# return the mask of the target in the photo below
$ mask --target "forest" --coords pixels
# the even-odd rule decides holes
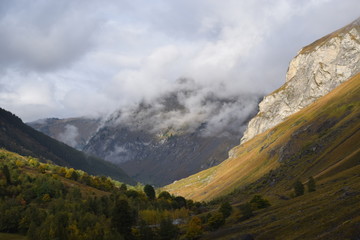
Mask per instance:
[[[115,239],[198,239],[206,229],[210,231],[217,229],[225,223],[225,219],[232,213],[232,207],[228,202],[222,203],[219,209],[210,203],[192,201],[179,196],[175,196],[165,191],[156,190],[150,185],[142,185],[130,186],[103,176],[94,176],[80,170],[58,166],[51,163],[44,163],[33,157],[26,157],[1,149],[0,158],[0,232],[21,234],[31,240],[66,239],[108,240]]]

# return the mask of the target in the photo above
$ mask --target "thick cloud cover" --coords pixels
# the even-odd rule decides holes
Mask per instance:
[[[301,0],[259,0],[251,1],[227,0],[223,1],[211,0],[177,0],[173,1],[159,0],[150,1],[142,0],[116,0],[111,1],[81,0],[66,0],[62,1],[48,0],[1,0],[0,8],[0,105],[28,121],[46,117],[68,117],[72,116],[106,114],[116,109],[125,107],[142,100],[148,101],[177,87],[178,78],[190,78],[205,94],[214,93],[218,98],[225,97],[242,96],[246,94],[266,94],[283,84],[288,63],[300,48],[322,36],[343,26],[360,16],[360,6],[357,0]],[[191,99],[186,101],[190,109],[196,111],[197,104],[190,105]],[[230,110],[222,115],[232,115]]]

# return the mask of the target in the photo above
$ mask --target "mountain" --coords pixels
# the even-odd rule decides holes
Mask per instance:
[[[360,18],[349,25],[330,34],[301,49],[296,57],[291,62],[286,77],[286,83],[280,88],[264,98],[259,105],[259,113],[250,121],[241,141],[243,143],[249,140],[258,134],[261,133],[285,120],[287,117],[314,102],[331,91],[336,87],[360,71]]]
[[[264,113],[260,103],[260,112],[249,124],[250,129],[260,119],[269,119],[269,129],[260,133],[231,150],[228,159],[217,166],[198,173],[165,187],[168,191],[198,200],[208,200],[246,187],[252,184],[259,188],[266,186],[277,186],[278,191],[284,191],[289,189],[296,178],[305,179],[310,176],[314,176],[319,179],[359,166],[360,136],[360,75],[358,70],[360,53],[359,48],[360,41],[358,30],[358,20],[348,26],[304,48],[296,58],[298,69],[289,68],[288,76],[293,76],[284,86],[264,99],[273,99],[278,96],[283,96],[282,103],[275,101],[267,108],[274,110]],[[320,59],[321,56],[334,57],[338,59],[348,59],[348,65],[343,64],[326,68],[330,77],[323,78],[318,88],[340,85],[323,97],[318,98],[318,91],[310,91],[314,79],[301,73],[306,65],[306,69],[315,69],[320,64],[313,59]],[[279,115],[280,107],[291,102],[300,104],[301,110],[288,116],[285,120],[271,128],[273,114]],[[346,46],[354,46],[349,49],[339,46],[341,55],[334,55],[333,51],[337,46],[327,47],[330,43],[339,42]],[[305,108],[298,99],[312,98],[308,91],[313,92],[315,100]],[[346,76],[343,70],[338,76],[340,69],[348,69]],[[354,75],[348,79],[344,77]]]
[[[85,152],[99,157],[116,164],[126,171],[129,175],[138,181],[155,185],[162,186],[218,164],[228,157],[228,151],[237,144],[245,128],[247,122],[255,113],[260,96],[245,94],[238,96],[224,97],[195,84],[191,79],[180,79],[175,84],[174,89],[160,94],[156,98],[145,100],[140,103],[121,108],[102,120],[68,119],[60,120],[49,120],[43,121],[38,124],[31,123],[29,124],[61,141],[61,136],[66,136],[66,127],[77,128],[79,133],[77,136],[85,140],[86,144],[79,148]],[[90,138],[82,137],[81,129],[89,129],[86,124],[92,126],[87,134]],[[74,141],[75,145],[81,146],[80,141]]]
[[[79,150],[82,150],[92,136],[97,130],[101,124],[101,120],[83,117],[75,118],[61,119],[55,118],[43,119],[32,122],[26,124],[37,130],[70,146]]]
[[[110,163],[95,157],[87,155],[63,143],[57,141],[23,123],[22,120],[13,114],[5,110],[0,108],[0,147],[23,155],[35,157],[40,159],[43,161],[50,160],[54,163],[59,165],[83,170],[91,174],[110,176],[115,179],[121,181],[131,184],[135,183],[122,169]]]

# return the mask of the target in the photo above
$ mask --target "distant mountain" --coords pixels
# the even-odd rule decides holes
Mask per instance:
[[[223,97],[216,93],[208,91],[188,79],[182,79],[176,82],[173,90],[161,94],[155,99],[145,100],[141,102],[116,111],[104,120],[94,120],[81,118],[69,119],[50,119],[29,124],[39,130],[62,141],[69,135],[75,146],[87,153],[97,156],[116,164],[126,171],[130,176],[141,182],[153,184],[159,186],[165,185],[199,171],[218,164],[228,157],[228,151],[239,142],[248,120],[255,114],[259,96],[255,95],[245,94],[238,96]],[[78,134],[71,134],[71,128]],[[78,139],[84,139],[81,143]],[[84,131],[87,135],[83,136]]]
[[[288,74],[288,81],[279,89],[265,98],[260,105],[260,112],[251,120],[243,143],[230,151],[230,157],[219,165],[188,177],[166,187],[170,192],[198,200],[208,200],[231,192],[235,190],[239,191],[250,185],[259,189],[266,188],[274,194],[277,191],[283,192],[291,188],[291,184],[298,178],[305,180],[312,175],[318,179],[329,177],[344,171],[344,178],[352,176],[345,174],[345,171],[358,167],[360,156],[360,38],[359,19],[353,23],[318,41],[304,48],[292,62]]]
[[[97,131],[101,124],[101,120],[90,118],[81,117],[77,118],[60,119],[56,118],[42,119],[32,122],[26,124],[37,130],[42,132],[47,135],[60,141],[65,143],[70,146],[79,150],[82,150],[89,140]]]
[[[54,163],[59,165],[83,170],[91,174],[109,176],[117,180],[131,184],[135,183],[122,169],[110,163],[95,157],[90,156],[54,139],[53,139],[23,123],[22,120],[13,114],[5,110],[0,108],[0,147],[4,148],[10,151],[18,153],[22,155],[31,156],[38,158],[43,161],[50,160]]]

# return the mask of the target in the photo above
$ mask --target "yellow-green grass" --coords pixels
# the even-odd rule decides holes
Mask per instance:
[[[286,171],[290,171],[292,175],[301,178],[306,178],[310,176],[319,176],[337,168],[343,170],[360,163],[350,157],[359,151],[360,145],[360,73],[338,87],[327,95],[319,99],[308,107],[291,116],[284,122],[255,137],[249,141],[232,149],[233,156],[219,165],[178,181],[165,187],[166,190],[174,194],[197,200],[209,200],[231,192],[236,188],[243,187],[257,180],[270,171],[282,166]],[[278,162],[281,152],[281,147],[290,153],[287,160],[293,159],[291,165]],[[279,191],[289,188],[289,182],[284,181],[278,185],[283,187]],[[315,148],[311,154],[306,154],[316,142],[320,145],[320,149]],[[326,126],[330,122],[334,123]]]
[[[349,169],[317,182],[317,191],[309,193],[305,193],[305,195],[287,200],[282,200],[278,197],[270,196],[272,206],[266,209],[255,211],[255,216],[245,221],[238,221],[241,216],[237,208],[227,221],[225,226],[216,232],[212,233],[208,231],[202,239],[240,239],[240,236],[247,234],[253,235],[255,239],[260,240],[283,239],[317,239],[321,240],[340,239],[355,239],[354,236],[360,236],[360,164]],[[290,192],[285,193],[283,194],[290,194]]]
[[[0,233],[0,240],[25,240],[27,239],[26,236],[16,234]]]

